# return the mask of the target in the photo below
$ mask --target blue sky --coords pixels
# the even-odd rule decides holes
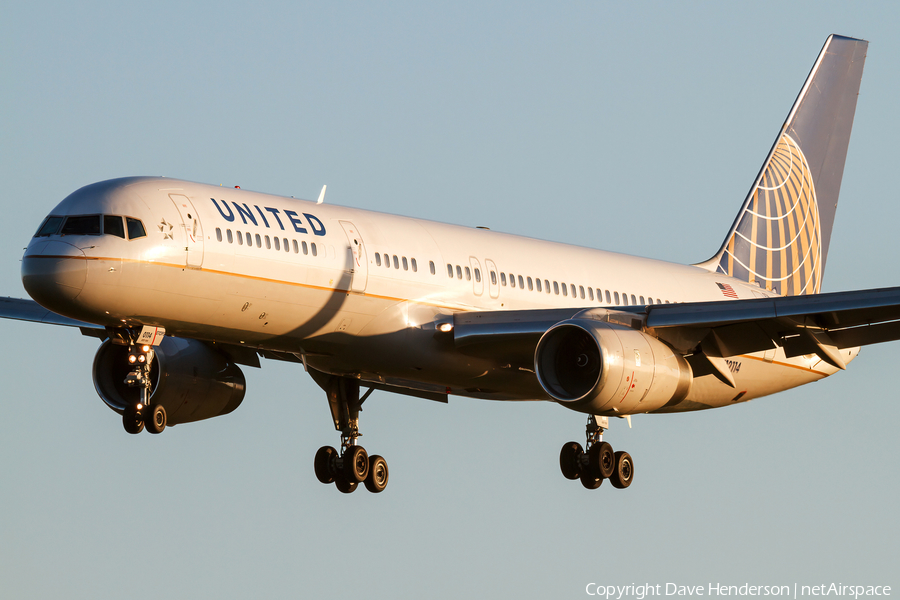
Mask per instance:
[[[895,197],[900,59],[897,7],[890,3],[534,3],[370,4],[181,2],[69,4],[36,1],[5,6],[0,19],[0,176],[0,295],[26,297],[19,278],[21,251],[45,214],[67,194],[90,182],[127,175],[163,175],[311,199],[328,183],[327,201],[690,263],[716,252],[827,34],[834,32],[871,40],[823,287],[828,291],[900,285],[895,243],[900,207]],[[272,362],[245,371],[249,392],[233,415],[148,435],[130,436],[94,393],[90,373],[97,341],[58,327],[0,322],[0,368],[4,416],[0,421],[0,590],[5,598],[283,597],[576,598],[588,583],[811,584],[835,582],[900,586],[895,563],[900,551],[896,372],[900,343],[867,347],[845,373],[813,385],[724,410],[616,422],[605,439],[636,458],[636,480],[631,489],[587,491],[561,477],[556,459],[563,441],[583,439],[584,416],[548,403],[495,403],[455,398],[445,405],[375,392],[362,413],[365,446],[387,457],[392,477],[386,493],[342,495],[314,479],[311,460],[318,446],[337,442],[324,395],[300,368]]]

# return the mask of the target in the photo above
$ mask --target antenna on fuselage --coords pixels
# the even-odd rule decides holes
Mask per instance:
[[[318,204],[322,204],[323,203],[327,185],[323,185],[323,187],[316,203]]]

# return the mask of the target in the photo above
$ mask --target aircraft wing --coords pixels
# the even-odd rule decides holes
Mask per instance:
[[[85,335],[91,335],[97,337],[106,337],[105,329],[101,326],[65,317],[43,307],[33,300],[4,297],[0,299],[0,318],[5,318],[25,321],[67,326],[80,328]]]
[[[459,313],[453,316],[453,343],[462,352],[482,356],[501,356],[513,362],[533,365],[534,350],[541,336],[553,325],[567,319],[582,318],[608,322],[621,326],[644,330],[664,341],[684,355],[699,354],[715,359],[783,347],[787,357],[815,353],[828,363],[845,368],[837,350],[900,339],[900,287],[799,296],[657,305],[634,307],[562,309]]]

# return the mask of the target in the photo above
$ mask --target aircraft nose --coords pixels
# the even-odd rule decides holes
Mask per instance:
[[[66,314],[66,306],[81,293],[86,281],[87,267],[83,251],[71,244],[57,240],[36,242],[28,247],[22,263],[22,281],[27,292],[34,300],[46,308],[61,314]]]

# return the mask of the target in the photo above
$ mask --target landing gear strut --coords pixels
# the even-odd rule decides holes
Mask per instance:
[[[148,432],[155,434],[161,433],[165,429],[167,422],[166,412],[163,406],[156,404],[150,405],[151,391],[151,383],[150,372],[155,353],[152,346],[146,345],[129,345],[128,354],[128,361],[132,369],[127,375],[124,382],[127,386],[139,388],[140,395],[138,401],[132,405],[126,406],[123,412],[123,426],[127,433],[138,434],[146,428]]]
[[[586,428],[586,442],[584,448],[578,442],[568,442],[563,445],[560,454],[560,466],[563,476],[571,480],[580,479],[583,486],[588,489],[597,489],[607,478],[614,487],[621,489],[626,488],[632,483],[634,474],[634,462],[627,452],[614,452],[610,444],[602,440],[603,433],[608,427],[608,417],[597,417],[590,414]]]
[[[378,493],[384,490],[388,483],[389,473],[386,461],[383,457],[376,455],[369,456],[364,448],[358,444],[358,438],[362,435],[359,431],[359,414],[362,404],[374,389],[369,390],[360,398],[358,382],[351,379],[315,373],[313,378],[325,389],[336,430],[341,431],[341,446],[339,451],[330,446],[321,447],[315,455],[314,466],[317,479],[324,484],[334,483],[338,490],[344,493],[352,493],[362,482],[371,493]]]

